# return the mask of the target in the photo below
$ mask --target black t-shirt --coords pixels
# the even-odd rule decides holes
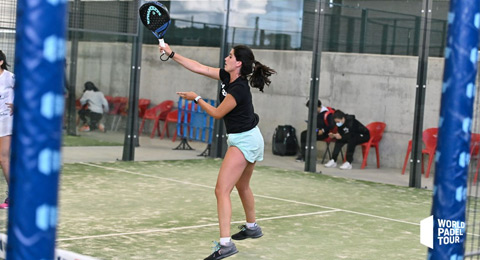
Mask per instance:
[[[218,97],[221,103],[229,93],[234,97],[237,104],[235,108],[223,117],[225,124],[227,133],[241,133],[253,129],[258,124],[259,120],[258,115],[254,113],[254,109],[252,101],[252,97],[247,79],[240,77],[231,83],[230,82],[230,74],[223,69],[220,69],[219,77],[222,82],[222,90]]]

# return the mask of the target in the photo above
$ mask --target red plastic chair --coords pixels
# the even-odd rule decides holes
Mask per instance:
[[[480,151],[480,134],[478,133],[472,133],[471,139],[471,143],[470,156],[471,160],[469,161],[477,160],[477,164],[476,171],[474,177],[473,183],[476,184],[477,182],[480,165],[480,157],[479,159]]]
[[[114,97],[112,100],[113,104],[113,108],[109,111],[109,115],[113,115],[113,121],[111,125],[111,130],[113,131],[114,129],[117,130],[119,126],[121,119],[122,116],[126,116],[127,115],[128,103],[128,98],[126,97]]]
[[[139,99],[138,104],[138,110],[139,118],[143,118],[145,113],[148,108],[149,104],[150,106],[151,100],[149,99]]]
[[[107,101],[109,105],[109,109],[111,109],[111,105],[113,105],[113,97],[111,96],[105,96],[105,98]]]
[[[433,160],[434,160],[435,151],[436,149],[438,132],[438,128],[429,128],[425,130],[424,130],[422,134],[422,139],[424,146],[422,150],[422,174],[424,171],[423,156],[424,154],[428,154],[429,158],[426,176],[424,177],[428,178]],[[402,176],[405,172],[407,163],[408,163],[409,155],[412,149],[412,140],[410,140],[408,144],[407,150],[402,171]]]
[[[162,133],[160,138],[163,139],[166,132],[167,136],[168,137],[169,137],[168,124],[169,123],[177,123],[178,121],[178,110],[174,110],[174,111],[169,112],[167,116],[166,117],[164,125],[163,133]],[[173,143],[176,139],[177,135],[177,131],[175,131],[172,141]]]
[[[377,163],[377,168],[380,168],[379,148],[379,144],[383,136],[383,133],[385,129],[386,125],[385,123],[381,122],[372,122],[366,126],[370,133],[370,140],[367,142],[361,144],[363,155],[363,161],[360,169],[364,169],[366,166],[370,148],[375,147]]]
[[[175,101],[171,100],[166,100],[154,107],[146,110],[144,115],[142,121],[139,131],[140,136],[143,131],[144,125],[146,120],[154,120],[154,126],[151,133],[150,138],[153,138],[155,135],[155,131],[157,131],[159,137],[161,135],[159,123],[161,121],[165,121],[169,112],[170,112],[173,107]]]

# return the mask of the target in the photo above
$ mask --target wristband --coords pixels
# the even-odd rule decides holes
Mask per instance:
[[[169,54],[169,58],[173,58],[175,54],[176,53],[172,51],[170,55]]]
[[[198,104],[198,102],[202,97],[201,96],[197,96],[194,100],[195,104]]]

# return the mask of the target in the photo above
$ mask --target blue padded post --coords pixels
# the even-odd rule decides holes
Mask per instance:
[[[15,70],[16,76],[13,131],[11,156],[10,205],[8,216],[8,234],[7,259],[54,259],[57,219],[58,184],[61,166],[61,152],[62,124],[64,105],[64,95],[63,91],[64,81],[65,49],[67,6],[67,0],[44,0],[40,1],[18,0],[17,7],[16,42]]]
[[[181,127],[182,121],[183,109],[182,102],[183,104],[183,99],[184,98],[180,97],[178,103],[178,107],[177,126],[176,125],[177,132],[177,136],[180,137],[181,137]]]
[[[433,191],[433,200],[432,213],[434,221],[434,248],[429,250],[428,259],[463,259],[464,252],[465,230],[459,241],[445,244],[442,236],[438,233],[439,220],[448,220],[458,222],[465,222],[465,217],[467,186],[472,119],[475,91],[475,81],[477,73],[478,37],[480,22],[480,0],[451,0],[450,5],[450,12],[448,16],[448,29],[447,46],[445,52],[445,62],[439,126],[438,142],[435,161],[436,167]]]

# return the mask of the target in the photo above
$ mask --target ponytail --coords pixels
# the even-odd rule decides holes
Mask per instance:
[[[1,65],[1,69],[6,70],[8,70],[8,67],[11,66],[7,63],[6,56],[3,52],[3,51],[0,50],[0,61],[3,61],[3,64]]]
[[[254,88],[258,88],[262,93],[265,85],[270,86],[271,81],[268,77],[277,72],[255,60],[253,53],[250,48],[244,45],[238,45],[233,48],[234,50],[234,54],[237,60],[242,62],[242,66],[240,70],[240,77],[248,78],[250,86]]]
[[[264,65],[257,61],[255,61],[255,66],[249,80],[250,85],[254,88],[258,88],[261,92],[263,92],[264,86],[269,86],[271,82],[272,81],[268,78],[273,74],[277,72],[276,71]]]

